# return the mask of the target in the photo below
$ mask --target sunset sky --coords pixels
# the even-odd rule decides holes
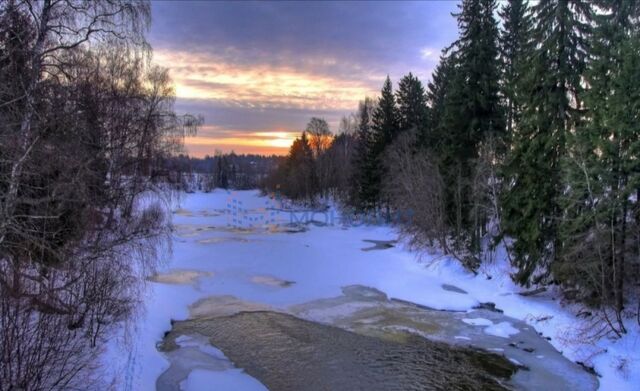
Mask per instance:
[[[285,153],[293,138],[301,132],[312,115],[325,118],[335,133],[340,117],[356,110],[358,101],[377,94],[388,73],[395,84],[401,76],[411,71],[426,83],[437,62],[441,49],[456,39],[457,27],[451,12],[457,11],[456,2],[324,2],[174,2],[153,2],[153,20],[150,36],[155,62],[170,68],[176,87],[177,111],[204,115],[205,123],[197,137],[187,139],[187,151],[194,156],[213,155],[215,150],[242,153]]]

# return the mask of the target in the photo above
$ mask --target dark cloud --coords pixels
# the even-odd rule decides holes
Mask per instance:
[[[337,126],[341,117],[346,114],[344,110],[314,110],[291,108],[267,108],[257,109],[245,107],[232,107],[218,102],[195,99],[179,99],[176,105],[177,111],[183,113],[199,113],[204,115],[206,124],[215,125],[217,129],[229,129],[234,131],[247,132],[274,130],[279,131],[302,131],[312,116],[324,118],[329,122],[333,130],[337,130]],[[209,136],[214,136],[210,133],[205,134]]]
[[[435,65],[441,50],[456,38],[457,27],[452,14],[457,8],[454,1],[392,2],[333,2],[257,2],[153,1],[153,22],[150,34],[151,45],[170,63],[163,64],[175,68],[178,96],[177,106],[179,110],[203,114],[208,125],[216,125],[207,137],[221,136],[224,129],[239,131],[296,131],[302,129],[311,116],[325,117],[336,128],[340,117],[355,109],[362,96],[354,96],[353,90],[363,95],[378,90],[388,73],[394,82],[410,71],[426,81]],[[292,90],[273,89],[269,83],[270,77],[277,81],[292,81]],[[229,73],[229,78],[217,78],[211,75]],[[257,87],[250,86],[255,79],[259,82]],[[184,99],[197,96],[208,99]],[[306,90],[307,83],[315,88]],[[266,75],[264,80],[260,80],[262,72]],[[236,73],[243,77],[234,79]]]
[[[385,72],[394,73],[392,67],[413,65],[420,66],[420,48],[427,46],[437,51],[455,39],[456,25],[450,14],[457,9],[454,1],[394,2],[211,2],[204,1],[186,2],[166,2],[153,3],[153,24],[151,39],[153,45],[175,50],[182,49],[205,51],[234,58],[238,63],[249,64],[259,62],[274,65],[291,65],[292,60],[299,66],[314,66],[306,62],[307,58],[330,58],[343,62],[362,64]],[[415,71],[419,69],[403,69],[402,72]]]

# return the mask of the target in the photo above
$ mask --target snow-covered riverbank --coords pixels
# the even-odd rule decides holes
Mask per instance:
[[[185,196],[180,206],[175,208],[173,253],[158,276],[152,278],[145,299],[146,309],[126,345],[117,344],[117,337],[104,358],[120,380],[117,388],[129,390],[155,389],[157,378],[171,366],[169,358],[155,348],[171,326],[171,321],[189,318],[189,306],[202,299],[232,295],[236,299],[256,305],[255,309],[270,308],[283,311],[303,303],[342,296],[344,287],[355,285],[372,287],[390,297],[441,310],[470,311],[460,316],[461,331],[465,325],[477,331],[453,336],[451,343],[474,346],[473,339],[485,335],[505,345],[494,349],[510,359],[520,362],[510,351],[511,336],[524,333],[527,326],[549,338],[552,345],[572,361],[591,362],[602,376],[599,380],[602,390],[636,389],[640,381],[639,341],[637,327],[621,341],[602,341],[596,346],[576,343],[571,337],[579,321],[569,308],[563,308],[551,294],[528,297],[519,296],[520,288],[510,282],[507,263],[499,253],[494,264],[486,265],[480,275],[475,276],[465,271],[454,261],[435,256],[423,256],[419,259],[400,244],[393,247],[375,245],[371,251],[362,251],[373,246],[370,241],[393,241],[398,237],[392,228],[381,226],[342,227],[334,211],[313,215],[316,224],[308,224],[304,230],[299,223],[303,217],[282,211],[275,202],[253,191],[231,192],[217,190],[209,194],[196,193]],[[199,385],[229,389],[233,384],[244,389],[264,389],[260,383],[234,367],[219,350],[207,346],[210,360],[198,361],[199,352],[192,352],[192,370],[181,386],[187,389],[199,389]],[[482,303],[493,303],[508,316],[524,322],[516,324],[496,318],[480,317],[472,311]],[[535,359],[546,360],[540,352],[529,352]],[[194,342],[186,338],[183,342],[187,348]]]

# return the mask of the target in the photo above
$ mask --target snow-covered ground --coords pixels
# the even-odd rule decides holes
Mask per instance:
[[[105,369],[118,379],[118,388],[126,390],[155,390],[156,381],[170,366],[169,358],[155,348],[171,326],[171,321],[189,317],[189,306],[201,299],[213,296],[231,295],[241,300],[283,310],[292,306],[320,299],[341,296],[344,286],[357,285],[372,287],[391,297],[416,303],[435,309],[469,311],[463,322],[482,329],[486,335],[506,338],[518,332],[511,323],[475,317],[471,309],[481,303],[493,302],[507,316],[524,321],[544,336],[550,338],[550,343],[572,361],[581,361],[593,366],[599,374],[600,388],[606,390],[638,389],[640,385],[640,331],[630,320],[630,333],[618,341],[602,340],[594,345],[576,340],[574,330],[583,321],[574,315],[575,309],[563,306],[551,293],[529,297],[516,294],[521,290],[508,279],[509,267],[502,254],[497,254],[495,263],[485,266],[477,277],[463,270],[455,261],[436,255],[417,255],[403,248],[402,244],[383,250],[361,251],[372,246],[367,240],[393,241],[398,234],[388,226],[343,226],[334,210],[324,213],[286,212],[276,200],[258,196],[256,191],[230,192],[217,190],[208,194],[199,193],[187,195],[174,209],[174,233],[173,252],[166,260],[160,275],[151,278],[145,300],[145,311],[130,334],[114,338],[105,355]],[[186,348],[192,348],[192,371],[181,383],[182,389],[266,389],[261,383],[234,366],[221,351],[209,346],[207,351],[199,352],[203,347],[191,346],[192,341],[185,339],[177,342]],[[308,230],[298,233],[300,225],[288,223],[312,219],[316,224],[307,224]],[[459,335],[451,343],[469,342],[470,336]],[[198,361],[203,354],[208,358]]]

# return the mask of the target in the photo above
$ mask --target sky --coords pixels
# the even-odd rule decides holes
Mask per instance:
[[[441,50],[457,38],[457,24],[451,13],[457,10],[456,1],[397,2],[339,2],[265,2],[156,1],[152,3],[152,22],[149,39],[154,51],[154,61],[170,69],[176,91],[176,110],[180,113],[202,114],[205,121],[197,136],[186,140],[186,151],[193,156],[213,155],[215,151],[243,153],[285,154],[293,139],[303,130],[311,117],[320,117],[327,120],[333,133],[337,131],[340,118],[356,110],[359,102],[366,96],[377,96],[386,76],[390,76],[393,84],[410,71],[426,84],[437,63]]]

